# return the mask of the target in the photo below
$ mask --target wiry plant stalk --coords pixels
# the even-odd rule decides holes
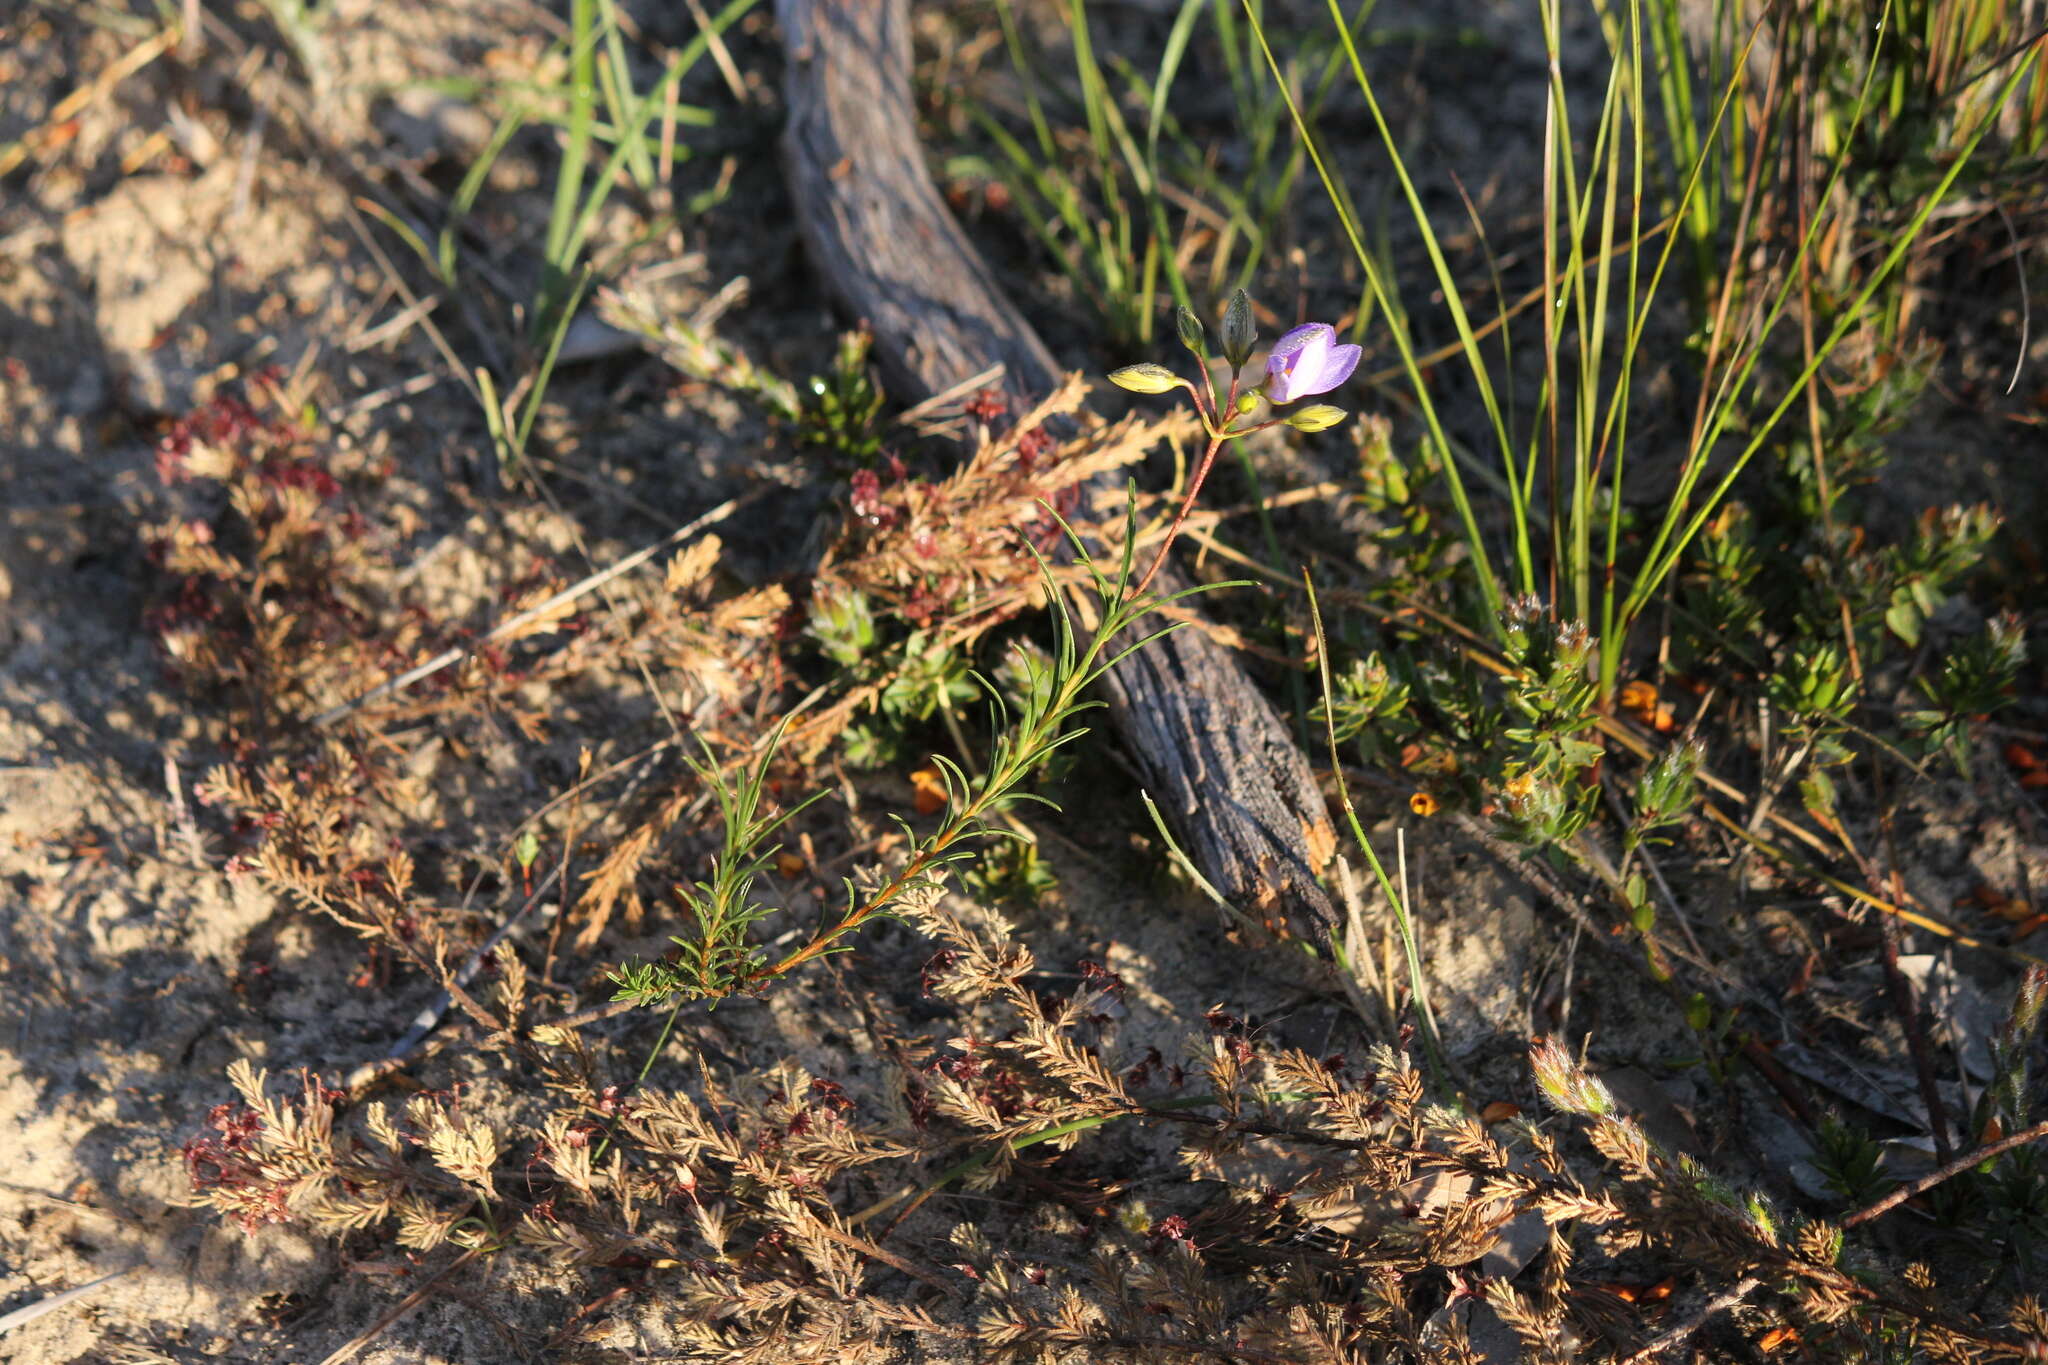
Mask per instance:
[[[1048,570],[1045,580],[1057,631],[1056,650],[1047,664],[1024,655],[1027,697],[1013,722],[995,688],[988,687],[995,738],[985,772],[973,778],[948,757],[934,756],[946,792],[946,815],[936,832],[919,839],[910,829],[912,852],[904,866],[877,889],[863,893],[849,878],[845,910],[802,945],[770,962],[748,940],[749,926],[772,911],[750,897],[755,875],[776,850],[762,846],[801,807],[769,820],[756,816],[759,797],[774,750],[773,742],[745,785],[735,788],[710,765],[701,770],[718,795],[725,817],[726,847],[709,882],[682,893],[698,921],[698,937],[678,940],[681,961],[630,965],[614,975],[618,1000],[652,1004],[677,999],[717,999],[760,989],[822,955],[845,950],[844,939],[921,889],[932,887],[983,838],[1009,835],[988,823],[989,817],[1015,801],[1046,799],[1020,789],[1052,753],[1088,732],[1063,728],[1074,716],[1103,704],[1086,696],[1093,683],[1135,651],[1179,627],[1175,622],[1126,642],[1125,633],[1159,607],[1209,589],[1193,587],[1159,600],[1129,587],[1135,546],[1135,503],[1127,519],[1122,558],[1114,577],[1104,575],[1075,539],[1078,561],[1089,575],[1100,605],[1099,623],[1084,644]]]

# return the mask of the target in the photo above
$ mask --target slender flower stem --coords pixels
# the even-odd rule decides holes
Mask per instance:
[[[1213,378],[1209,384],[1211,401],[1205,404],[1200,393],[1196,393],[1197,407],[1202,410],[1205,428],[1210,432],[1209,444],[1190,481],[1188,490],[1169,527],[1166,537],[1132,595],[1135,599],[1143,596],[1150,583],[1163,564],[1185,521],[1191,512],[1205,480],[1224,441],[1239,433],[1229,432],[1228,425],[1235,418],[1240,379],[1238,373],[1233,373],[1227,399],[1220,407],[1213,404]]]
[[[1142,595],[1164,562],[1187,517],[1191,512],[1216,456],[1227,437],[1219,433],[1211,438],[1206,450],[1191,479],[1189,488],[1168,529],[1165,539],[1138,585],[1137,594]]]

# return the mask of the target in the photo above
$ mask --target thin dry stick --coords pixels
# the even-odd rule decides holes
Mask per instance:
[[[594,564],[595,558],[577,522],[569,516],[550,486],[535,469],[528,469],[528,482],[564,526],[575,549],[586,564]],[[648,695],[674,735],[681,737],[685,729],[644,657],[636,651],[632,655],[633,667],[646,687]],[[596,591],[614,620],[623,623],[621,610],[605,586],[626,567],[617,564],[609,569],[596,572],[567,592]],[[739,505],[765,494],[768,488],[762,487],[734,503]],[[683,537],[691,528],[686,527],[672,534],[671,539]],[[660,549],[664,542],[637,553],[647,554]],[[523,443],[515,453],[523,458],[525,454]]]
[[[828,1239],[888,1266],[925,1284],[950,1298],[958,1298],[960,1290],[934,1273],[874,1243],[818,1219],[811,1226],[811,1230]]]
[[[1760,1280],[1746,1276],[1729,1289],[1716,1296],[1687,1317],[1623,1360],[1621,1365],[1639,1365],[1682,1343],[1699,1330],[1714,1316],[1736,1306],[1759,1286]]]
[[[364,221],[357,203],[369,204],[374,210],[389,211],[374,199],[350,200],[345,206],[347,222],[360,243],[378,264],[387,280],[408,309],[418,304],[421,298],[407,285],[388,255]],[[484,404],[484,395],[474,376],[463,364],[431,316],[433,310],[429,309],[418,318],[418,324],[454,377],[480,406]],[[488,353],[495,353],[495,345],[488,340],[488,334],[479,330],[476,338]],[[293,105],[304,119],[311,116],[301,106]],[[287,96],[283,102],[293,104]],[[495,471],[496,465],[485,466]],[[324,164],[323,169],[334,169]]]
[[[691,538],[704,529],[723,520],[771,490],[764,487],[719,505],[662,539],[589,576],[540,603],[505,620],[473,644],[453,648],[343,704],[326,711],[312,721],[316,728],[325,728],[378,699],[400,691],[472,655],[477,650],[507,636],[535,620],[543,618],[647,562],[662,551]]]
[[[0,1316],[0,1336],[13,1331],[86,1296],[99,1287],[130,1273],[139,1267],[129,1266],[67,1290],[56,1293]]]
[[[914,429],[938,416],[982,389],[999,386],[1007,374],[1007,367],[1000,361],[903,411],[894,420],[895,425]]]
[[[2048,1121],[2044,1121],[2000,1140],[1959,1156],[1937,1169],[1904,1186],[1899,1187],[1870,1205],[1844,1218],[1841,1223],[1845,1228],[1859,1225],[1882,1215],[1903,1202],[1916,1197],[1971,1168],[2017,1147],[2048,1137]]]
[[[390,1327],[417,1307],[441,1280],[479,1255],[485,1249],[477,1246],[465,1252],[432,1276],[364,1332],[325,1358],[320,1365],[343,1365]]]
[[[438,1025],[453,1002],[450,992],[445,989],[418,1012],[408,1029],[385,1058],[360,1066],[350,1074],[343,1087],[352,1096],[376,1080],[400,1068]],[[451,979],[456,990],[467,986],[499,943],[518,928],[530,912],[539,905],[561,876],[562,868],[558,864],[518,909],[494,930],[468,957]]]
[[[1818,1133],[1822,1120],[1792,1079],[1770,1054],[1769,1050],[1752,1035],[1743,1040],[1740,1050],[1742,1055],[1774,1091],[1790,1113],[1811,1134]]]
[[[721,32],[716,28],[699,0],[686,0],[688,9],[698,25],[699,33],[706,38],[709,50],[736,103],[744,107],[751,103],[749,92],[738,66],[723,40]],[[675,89],[672,82],[669,89]]]
[[[148,1225],[139,1219],[110,1209],[48,1193],[34,1187],[0,1179],[0,1189],[25,1197],[68,1209],[76,1213],[105,1218],[137,1230],[147,1230]]]
[[[567,1031],[615,1017],[643,1007],[643,1003],[636,999],[615,999],[608,1002],[554,1018],[539,1021],[534,1026],[534,1030],[546,1029]]]
[[[60,129],[87,107],[104,100],[116,86],[154,61],[175,44],[182,33],[178,26],[169,26],[155,36],[144,41],[104,68],[89,81],[70,92],[54,105],[43,123],[19,139],[0,146],[0,177],[10,173],[25,161],[55,144]]]

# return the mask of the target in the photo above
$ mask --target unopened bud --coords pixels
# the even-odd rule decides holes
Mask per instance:
[[[1148,394],[1163,394],[1182,386],[1184,381],[1164,366],[1148,363],[1124,367],[1110,373],[1108,377],[1111,382],[1127,390]]]
[[[1198,317],[1185,305],[1176,308],[1176,321],[1180,340],[1185,347],[1199,359],[1207,359],[1205,331]]]
[[[1566,1049],[1550,1039],[1540,1038],[1532,1043],[1530,1051],[1531,1070],[1540,1090],[1560,1110],[1588,1117],[1597,1117],[1613,1113],[1616,1107],[1612,1095],[1602,1083],[1585,1072]]]
[[[1303,432],[1315,432],[1325,430],[1343,421],[1347,415],[1343,409],[1327,404],[1316,404],[1294,411],[1285,417],[1287,424]]]
[[[1222,325],[1222,343],[1225,357],[1235,370],[1241,370],[1248,361],[1256,343],[1257,336],[1249,297],[1243,289],[1237,289],[1233,294],[1228,304]]]

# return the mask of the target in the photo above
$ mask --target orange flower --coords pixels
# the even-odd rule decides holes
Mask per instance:
[[[943,809],[947,803],[946,789],[939,770],[934,766],[927,766],[914,771],[909,775],[914,791],[914,806],[918,815],[932,815]]]
[[[1425,791],[1416,791],[1410,796],[1408,804],[1412,812],[1417,816],[1426,818],[1435,814],[1440,807],[1436,797]]]
[[[1625,1302],[1647,1304],[1659,1303],[1670,1298],[1676,1287],[1675,1279],[1668,1279],[1649,1286],[1622,1284],[1608,1286],[1611,1292]]]
[[[1620,710],[1659,733],[1667,733],[1676,728],[1675,713],[1671,705],[1660,701],[1657,686],[1644,680],[1632,680],[1622,687],[1619,699]]]

